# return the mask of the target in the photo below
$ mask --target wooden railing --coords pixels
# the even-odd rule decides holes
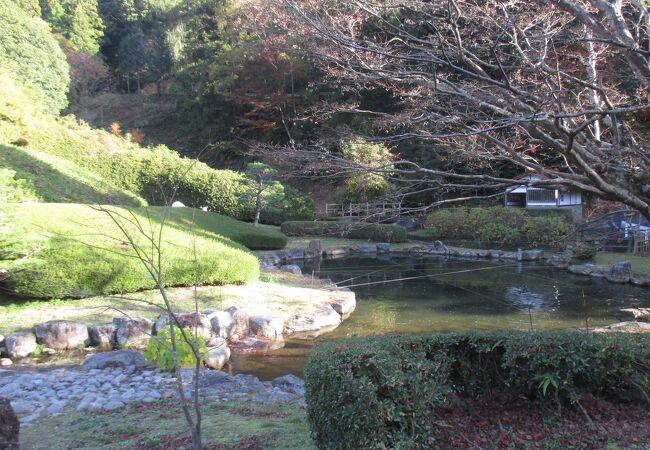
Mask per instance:
[[[634,231],[633,235],[634,239],[633,253],[640,256],[650,256],[650,239],[647,234],[640,231]]]
[[[325,218],[352,217],[363,217],[363,218],[375,216],[381,217],[389,215],[399,216],[401,211],[401,206],[398,204],[382,202],[383,203],[339,203],[338,204],[330,203],[326,204],[324,214]]]

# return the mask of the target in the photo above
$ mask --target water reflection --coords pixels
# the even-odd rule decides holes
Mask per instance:
[[[304,273],[312,273],[321,278],[329,278],[343,286],[350,286],[357,295],[357,307],[354,313],[335,330],[312,340],[286,339],[285,347],[266,356],[235,357],[232,364],[233,371],[254,373],[266,380],[290,372],[300,375],[307,355],[313,345],[330,339],[393,332],[437,332],[483,330],[521,330],[536,329],[562,329],[609,324],[615,321],[615,312],[624,306],[650,307],[650,290],[628,285],[611,284],[603,280],[572,275],[565,271],[534,263],[499,262],[480,260],[448,260],[442,257],[422,258],[376,258],[361,257],[319,261],[304,267]]]

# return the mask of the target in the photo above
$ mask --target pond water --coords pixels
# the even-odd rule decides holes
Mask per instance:
[[[602,280],[570,274],[566,271],[535,263],[500,262],[481,260],[447,259],[440,257],[421,258],[352,258],[324,260],[316,264],[303,267],[305,273],[313,273],[320,278],[329,278],[341,286],[350,286],[356,295],[357,309],[336,330],[313,339],[285,339],[285,346],[266,355],[233,356],[230,369],[234,372],[253,373],[265,381],[289,372],[300,376],[309,351],[315,345],[328,340],[392,332],[439,332],[485,330],[531,330],[538,330],[607,325],[617,321],[614,313],[622,307],[650,307],[650,289],[610,283]]]

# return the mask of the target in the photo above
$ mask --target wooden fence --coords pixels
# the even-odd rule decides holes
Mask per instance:
[[[633,253],[640,256],[650,256],[650,239],[647,233],[642,232],[637,230],[633,232],[634,242],[633,249]]]
[[[401,205],[392,203],[384,203],[338,203],[340,204],[329,203],[325,204],[324,218],[330,218],[353,217],[361,218],[376,217],[383,217],[390,216],[399,217],[401,213]]]

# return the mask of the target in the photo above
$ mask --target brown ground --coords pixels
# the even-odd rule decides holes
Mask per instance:
[[[650,449],[650,409],[641,405],[615,404],[596,398],[586,398],[581,401],[584,412],[578,407],[564,408],[560,411],[525,399],[496,396],[485,396],[475,399],[462,399],[449,408],[439,411],[439,416],[435,423],[436,440],[431,443],[431,448],[452,449],[644,449]]]

